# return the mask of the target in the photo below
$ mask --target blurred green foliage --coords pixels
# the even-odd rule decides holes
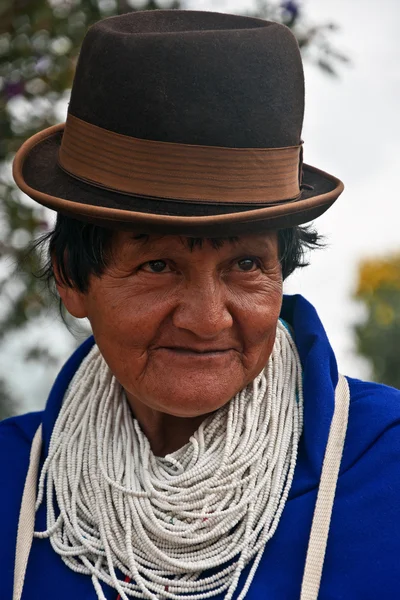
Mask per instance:
[[[358,283],[355,298],[361,302],[365,309],[365,319],[355,327],[358,350],[371,364],[374,380],[400,389],[399,349],[400,345],[400,254],[394,254],[389,256],[364,261],[360,264]]]
[[[173,0],[161,6],[154,0],[140,5],[136,0],[3,0],[0,4],[0,265],[0,348],[5,335],[26,326],[29,321],[43,314],[56,315],[57,303],[52,300],[43,282],[34,275],[39,272],[42,261],[37,253],[25,254],[32,241],[51,227],[52,216],[49,211],[37,205],[17,190],[11,177],[11,164],[14,153],[27,138],[38,131],[65,119],[65,109],[72,83],[77,58],[82,40],[88,27],[102,18],[140,9],[180,8],[179,0]],[[329,74],[336,75],[336,65],[348,60],[330,44],[330,38],[335,26],[331,23],[315,25],[308,25],[297,2],[289,1],[278,3],[260,0],[249,14],[283,22],[293,29],[304,55]],[[4,401],[13,393],[0,378],[0,418],[11,411],[12,403]],[[51,352],[46,356],[32,348],[27,340],[25,355],[27,360],[51,361]]]

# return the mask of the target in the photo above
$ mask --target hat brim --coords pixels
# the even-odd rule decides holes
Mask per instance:
[[[280,229],[306,223],[320,216],[331,206],[345,188],[339,179],[312,166],[303,164],[303,187],[300,199],[262,205],[242,204],[210,204],[167,200],[162,198],[127,195],[85,183],[69,175],[59,167],[57,160],[63,133],[64,123],[46,129],[28,139],[17,152],[13,166],[14,179],[22,191],[42,205],[75,218],[114,228],[134,229],[140,232],[159,232],[192,236],[202,235],[222,236],[261,232],[266,229]]]

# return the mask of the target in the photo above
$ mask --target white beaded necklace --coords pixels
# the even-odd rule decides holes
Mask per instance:
[[[54,549],[72,570],[90,575],[99,600],[105,600],[100,581],[116,589],[123,600],[131,598],[198,600],[215,596],[223,592],[225,600],[233,598],[243,568],[254,558],[245,584],[238,599],[245,597],[261,558],[266,543],[275,532],[291,486],[302,427],[303,400],[300,362],[296,348],[286,328],[279,322],[273,351],[264,371],[226,405],[205,419],[185,446],[165,457],[154,457],[147,438],[132,415],[124,393],[95,346],[80,366],[69,388],[53,430],[48,455],[41,473],[36,509],[41,505],[46,487],[47,509],[47,531],[35,533],[35,537],[49,537]]]

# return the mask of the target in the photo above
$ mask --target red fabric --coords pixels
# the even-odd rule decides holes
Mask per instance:
[[[127,583],[130,582],[130,577],[128,576],[126,576],[124,581]],[[121,597],[119,593],[117,599],[117,600],[121,600]]]

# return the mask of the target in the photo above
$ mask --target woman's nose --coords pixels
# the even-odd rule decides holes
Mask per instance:
[[[205,339],[211,339],[216,337],[224,331],[232,327],[233,319],[226,302],[223,286],[213,281],[203,282],[198,285],[190,285],[183,291],[173,315],[173,323],[178,328],[190,331],[199,337]]]

